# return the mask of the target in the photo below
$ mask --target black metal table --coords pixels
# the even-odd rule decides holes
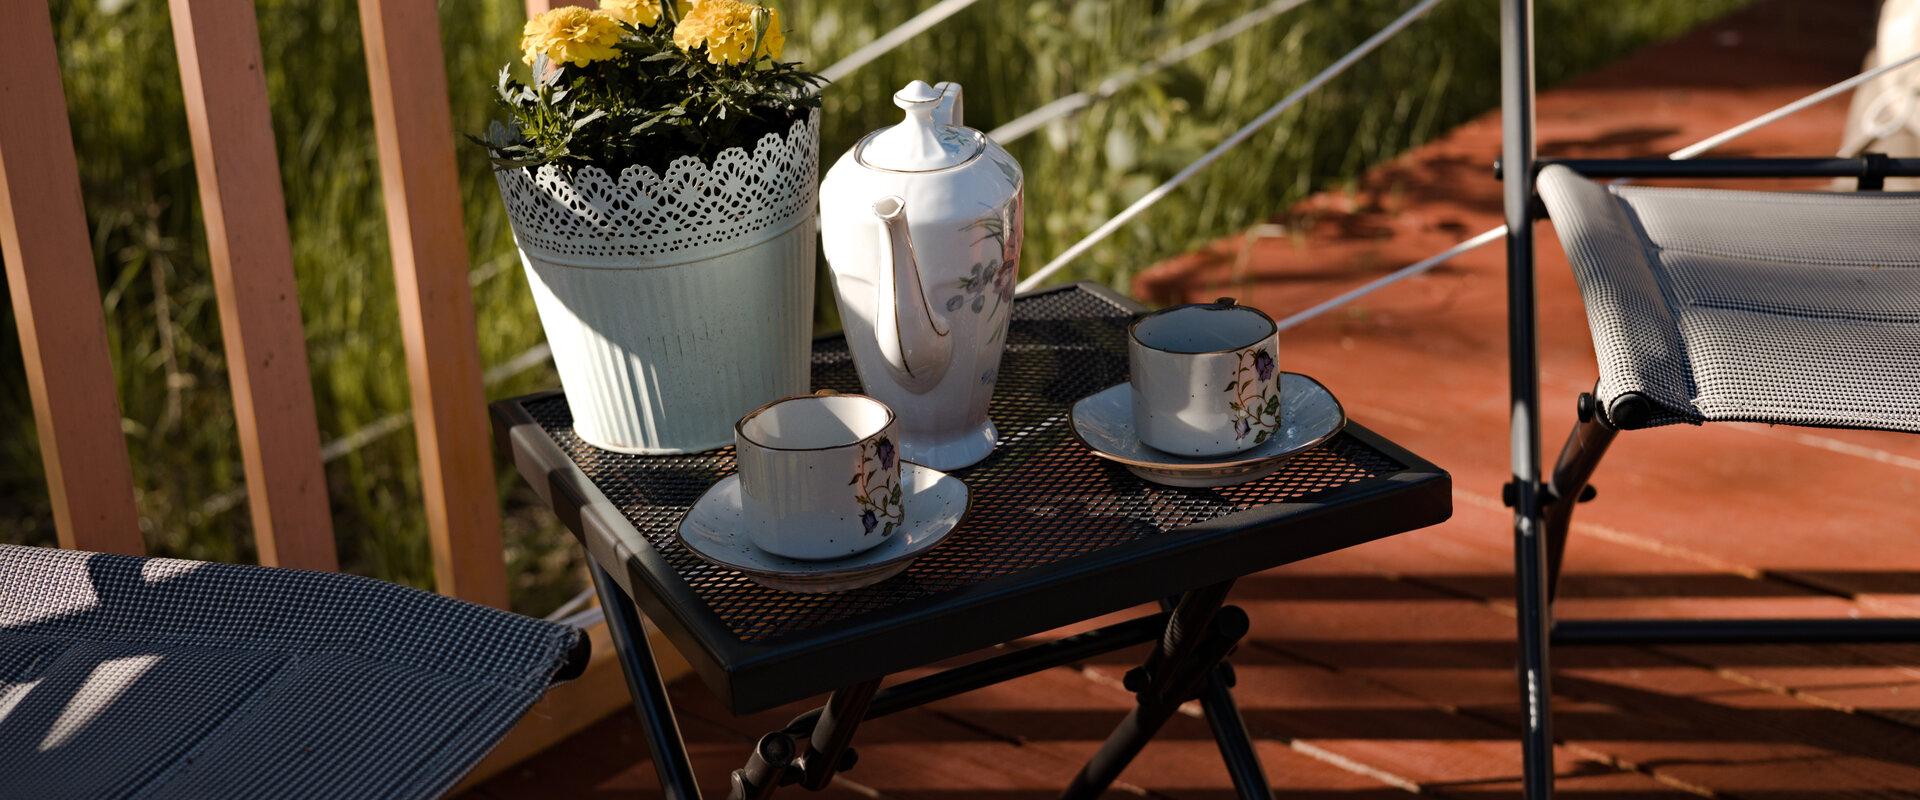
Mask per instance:
[[[683,456],[633,456],[597,450],[574,436],[564,396],[554,392],[501,401],[492,406],[498,442],[522,474],[582,541],[667,797],[698,798],[682,742],[635,607],[657,625],[734,712],[743,714],[831,691],[826,704],[761,739],[746,767],[734,772],[731,797],[759,798],[788,783],[819,789],[854,760],[849,744],[859,722],[1112,650],[1158,640],[1146,663],[1126,677],[1139,703],[1066,791],[1068,797],[1097,797],[1185,700],[1200,699],[1240,796],[1272,797],[1229,691],[1234,678],[1225,658],[1249,627],[1245,612],[1223,603],[1235,578],[1439,522],[1450,516],[1450,479],[1444,471],[1357,424],[1256,483],[1217,489],[1176,489],[1149,484],[1085,451],[1067,428],[1071,402],[1126,377],[1125,324],[1141,307],[1101,286],[1079,284],[1018,297],[991,412],[1002,438],[990,458],[958,473],[969,484],[973,508],[960,530],[900,575],[871,587],[815,596],[771,590],[696,558],[675,540],[676,523],[700,495],[734,468],[731,448]],[[1018,649],[880,690],[884,676],[1154,601],[1163,611],[1048,643]],[[818,339],[812,363],[815,386],[852,391],[860,387],[843,339]]]

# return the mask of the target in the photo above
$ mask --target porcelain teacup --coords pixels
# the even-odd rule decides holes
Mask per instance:
[[[1211,303],[1176,306],[1142,316],[1129,327],[1129,365],[1135,432],[1144,444],[1170,454],[1189,457],[1216,456],[1242,452],[1266,441],[1281,424],[1281,400],[1277,326],[1271,318],[1257,309],[1238,305],[1229,297]]]
[[[895,414],[887,405],[864,395],[823,392],[777,400],[744,415],[735,426],[741,505],[752,543],[768,553],[795,559],[824,560],[849,557],[883,543],[895,533],[905,515]]]

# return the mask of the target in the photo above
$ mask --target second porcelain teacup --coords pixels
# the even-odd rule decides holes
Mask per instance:
[[[743,513],[754,545],[769,553],[794,559],[821,560],[847,557],[879,545],[894,534],[905,515],[895,415],[887,406],[867,396],[823,392],[775,401],[745,415],[736,425],[736,447]]]
[[[1176,306],[1143,316],[1129,327],[1129,364],[1135,431],[1147,446],[1175,455],[1193,457],[1217,456],[1241,452],[1265,442],[1280,425],[1281,407],[1277,358],[1278,330],[1273,320],[1259,310],[1238,305],[1229,297],[1211,303]]]

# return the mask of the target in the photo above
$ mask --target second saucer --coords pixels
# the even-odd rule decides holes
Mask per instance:
[[[1071,411],[1071,427],[1076,437],[1098,456],[1122,464],[1142,479],[1159,484],[1190,488],[1220,487],[1247,482],[1273,473],[1294,455],[1327,442],[1346,425],[1344,411],[1336,398],[1315,379],[1295,373],[1281,374],[1281,422],[1267,439],[1249,450],[1224,456],[1193,458],[1164,453],[1141,442],[1135,430],[1131,386],[1127,383],[1116,384],[1076,402]]]

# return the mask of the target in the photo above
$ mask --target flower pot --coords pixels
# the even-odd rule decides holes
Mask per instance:
[[[804,393],[808,386],[815,275],[818,112],[813,111],[782,135],[767,134],[750,150],[730,147],[708,164],[689,156],[674,161],[663,176],[644,166],[629,166],[616,179],[591,166],[569,172],[550,166],[496,172],[532,292],[580,438],[599,449],[646,454],[696,453],[733,443],[733,423],[753,408],[780,397]]]

